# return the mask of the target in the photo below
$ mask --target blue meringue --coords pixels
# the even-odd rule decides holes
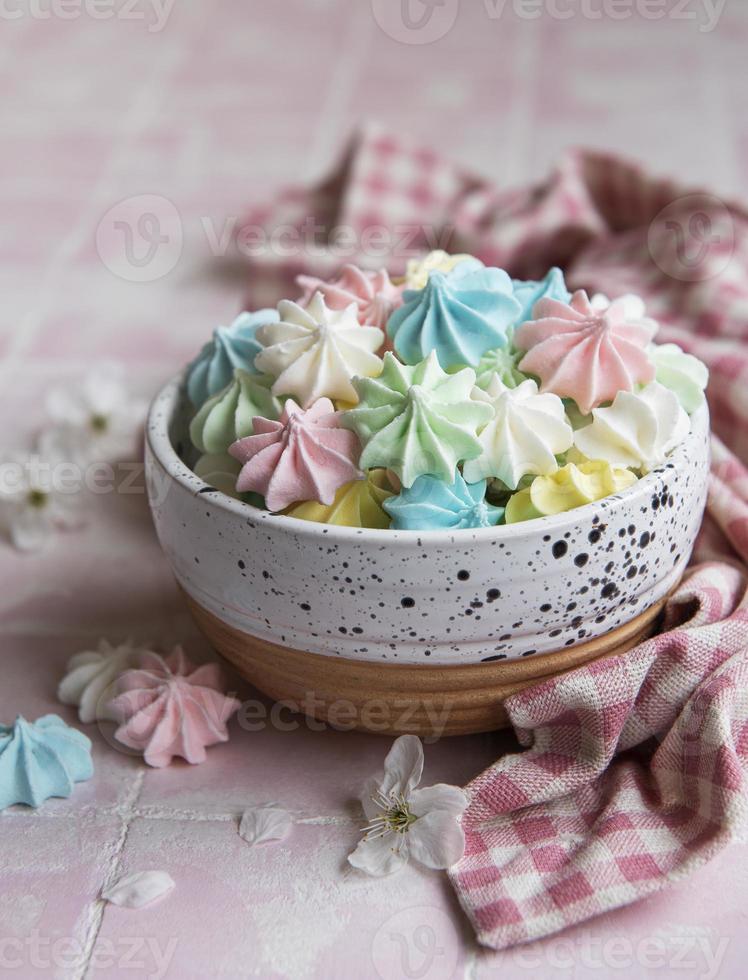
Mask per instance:
[[[255,357],[263,347],[255,338],[256,331],[262,326],[279,320],[275,309],[262,309],[253,313],[245,312],[239,315],[229,327],[220,326],[214,331],[212,339],[205,345],[187,370],[187,389],[190,400],[196,408],[200,408],[208,398],[222,390],[232,381],[235,369],[239,368],[251,374],[257,373],[254,364]]]
[[[487,481],[483,480],[469,485],[458,471],[454,482],[450,485],[430,475],[419,476],[410,488],[403,489],[398,496],[388,498],[382,505],[392,518],[391,529],[398,530],[460,529],[488,527],[498,524],[504,513],[504,509],[487,503],[485,499]]]
[[[91,742],[83,733],[70,727],[58,716],[52,714],[41,717],[33,724],[19,716],[13,726],[0,726],[0,811],[11,805],[22,803],[36,808],[50,797],[70,797],[76,782],[85,781],[92,777]]]
[[[532,319],[532,313],[535,303],[542,298],[548,298],[568,303],[571,298],[571,293],[566,289],[563,273],[559,267],[553,267],[542,280],[536,281],[512,280],[514,296],[521,305],[521,311],[517,322],[523,322]]]
[[[519,301],[514,297],[511,278],[501,269],[484,267],[478,260],[469,259],[460,263],[449,273],[432,271],[423,290],[405,290],[403,305],[392,313],[387,325],[387,332],[394,344],[395,351],[406,364],[418,364],[434,350],[443,369],[458,365],[476,365],[487,350],[507,346],[506,330],[517,321],[521,309]]]

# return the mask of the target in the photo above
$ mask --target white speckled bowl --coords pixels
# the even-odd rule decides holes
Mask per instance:
[[[429,666],[494,664],[566,650],[571,655],[574,649],[622,627],[654,607],[681,578],[701,522],[708,480],[708,411],[703,408],[692,417],[692,432],[663,465],[620,494],[557,516],[509,526],[451,532],[402,532],[331,527],[264,512],[208,488],[179,457],[188,432],[179,377],[168,384],[153,401],[147,425],[146,470],[150,502],[159,539],[179,583],[208,632],[219,623],[230,633],[266,650],[280,648],[358,663]],[[263,685],[261,672],[253,671],[251,680],[278,697],[279,684]],[[210,637],[226,653],[226,642]]]

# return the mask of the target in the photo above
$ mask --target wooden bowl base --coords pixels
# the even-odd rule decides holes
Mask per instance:
[[[270,643],[228,626],[185,594],[196,623],[214,647],[254,686],[289,709],[328,723],[333,728],[393,735],[411,733],[429,738],[485,732],[508,726],[508,719],[502,703],[512,693],[592,661],[621,654],[647,638],[654,631],[656,619],[666,600],[660,601],[626,624],[597,639],[552,653],[524,659],[459,666],[421,666],[359,661],[304,652]]]

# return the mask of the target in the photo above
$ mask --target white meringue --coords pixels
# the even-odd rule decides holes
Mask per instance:
[[[682,442],[690,430],[690,420],[674,392],[654,380],[638,393],[619,391],[610,407],[593,409],[593,420],[590,425],[576,431],[574,438],[575,445],[587,458],[604,460],[615,466],[630,467],[647,472],[661,464],[675,447]]]
[[[496,374],[485,391],[475,386],[471,397],[477,401],[488,402],[494,410],[494,418],[477,435],[482,447],[481,456],[464,464],[464,477],[471,484],[487,477],[498,477],[509,489],[515,489],[520,479],[526,474],[547,475],[558,470],[556,455],[570,448],[573,441],[573,430],[566,419],[562,401],[557,395],[550,393],[539,394],[537,383],[530,378],[514,388],[507,388]]]
[[[650,329],[653,337],[659,329],[659,324],[653,318],[646,316],[646,306],[643,299],[638,295],[631,293],[624,294],[612,300],[606,295],[602,293],[597,293],[592,296],[590,303],[594,310],[602,312],[606,310],[614,303],[622,311],[624,322],[646,324]]]
[[[352,303],[343,310],[328,309],[321,292],[316,292],[306,309],[294,302],[284,299],[278,306],[279,322],[267,324],[258,330],[256,336],[263,348],[255,358],[255,368],[276,378],[271,390],[274,395],[293,395],[305,409],[322,396],[354,403],[358,398],[350,380],[353,376],[374,377],[381,373],[382,361],[375,353],[384,343],[384,332],[375,326],[359,325],[356,303]]]
[[[73,656],[68,662],[66,675],[58,686],[57,696],[61,703],[78,707],[79,720],[85,724],[103,720],[116,721],[118,717],[109,704],[113,696],[113,686],[118,677],[127,670],[138,665],[144,650],[127,642],[115,647],[102,638],[96,651],[83,651]]]

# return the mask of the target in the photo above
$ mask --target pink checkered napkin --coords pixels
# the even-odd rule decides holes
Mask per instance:
[[[470,252],[520,278],[541,278],[553,264],[564,268],[568,285],[615,296],[632,291],[644,297],[650,313],[663,324],[657,342],[675,341],[710,365],[711,376],[709,392],[714,431],[743,459],[748,458],[748,213],[741,207],[651,176],[636,166],[610,155],[578,151],[568,153],[546,181],[528,188],[508,190],[453,165],[434,152],[372,127],[355,136],[334,173],[317,188],[287,188],[273,202],[248,210],[237,231],[295,229],[303,244],[305,222],[320,227],[310,246],[270,245],[250,263],[250,292],[247,305],[253,308],[275,304],[279,298],[297,296],[294,276],[304,271],[326,276],[348,260],[370,267],[386,265],[392,274],[401,274],[409,257],[434,247]],[[382,227],[393,229],[393,250],[385,260],[363,251],[342,254],[327,243],[332,231],[342,226],[361,247],[368,231]]]
[[[708,510],[694,557],[699,560],[668,603],[661,633],[625,655],[598,662],[514,695],[505,705],[524,752],[505,756],[468,786],[471,802],[463,817],[467,846],[463,859],[449,872],[457,894],[482,943],[498,948],[538,938],[649,894],[704,863],[730,839],[745,815],[748,751],[748,473],[738,458],[748,459],[748,216],[743,208],[656,178],[612,155],[570,152],[545,183],[509,192],[457,168],[432,152],[373,130],[356,137],[336,173],[318,189],[285,192],[273,206],[248,214],[247,224],[302,226],[310,216],[328,235],[335,226],[345,225],[361,242],[366,229],[381,225],[410,229],[384,264],[362,253],[344,259],[401,273],[414,248],[470,252],[520,278],[541,278],[552,264],[563,266],[569,286],[616,295],[635,291],[662,325],[658,342],[675,341],[710,365],[709,394],[715,438]],[[250,298],[255,307],[295,294],[293,278],[300,271],[333,272],[342,262],[331,247],[298,253],[291,261],[266,255],[255,265],[253,282],[270,288]]]
[[[513,696],[505,706],[525,752],[505,756],[466,787],[472,801],[462,820],[467,842],[464,857],[450,872],[451,881],[481,943],[498,949],[541,937],[647,895],[705,863],[732,838],[748,810],[748,601],[744,574],[727,564],[706,563],[691,571],[668,605],[663,632],[624,656],[604,660]]]

